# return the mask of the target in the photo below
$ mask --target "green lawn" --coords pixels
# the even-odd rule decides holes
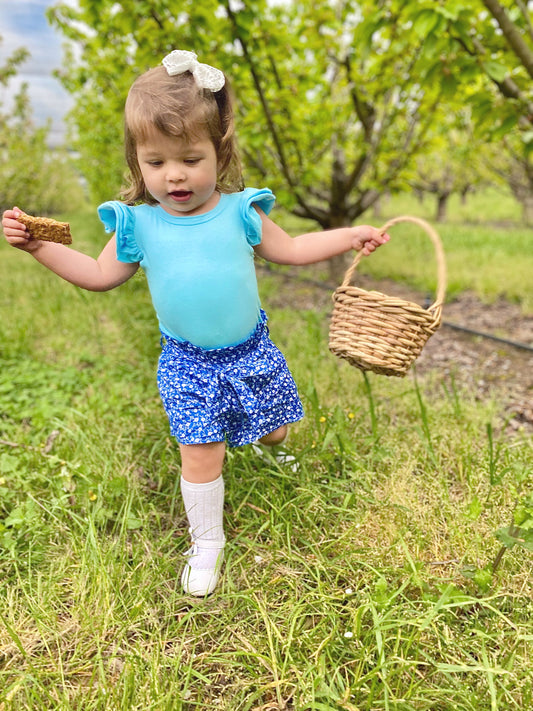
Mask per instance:
[[[0,710],[270,710],[519,711],[533,706],[532,676],[533,607],[530,553],[518,544],[508,549],[492,571],[503,544],[494,534],[512,523],[517,502],[522,502],[528,524],[533,458],[532,438],[522,431],[509,436],[498,398],[479,401],[439,371],[417,380],[412,372],[404,379],[364,376],[327,352],[327,310],[276,308],[280,286],[275,274],[263,278],[261,288],[274,339],[284,351],[300,388],[307,418],[293,427],[288,445],[300,464],[296,474],[243,448],[228,454],[226,470],[227,563],[219,590],[207,601],[188,598],[180,591],[179,574],[189,541],[179,493],[179,456],[158,397],[155,379],[159,335],[143,276],[138,276],[112,293],[90,295],[60,281],[26,256],[2,243],[2,295],[0,299],[0,575]],[[533,306],[531,230],[450,221],[440,229],[447,254],[452,294],[471,288],[490,301],[503,291],[530,311]],[[398,229],[398,239],[367,262],[380,274],[431,287],[432,269],[424,266],[428,255]],[[77,245],[96,254],[107,239],[93,215],[70,216]]]
[[[464,206],[458,199],[450,198],[449,220],[439,224],[433,221],[435,208],[434,201],[427,197],[422,203],[412,196],[397,196],[386,199],[381,203],[379,217],[368,211],[358,221],[379,226],[400,215],[412,215],[429,221],[438,232],[445,252],[448,273],[447,298],[452,299],[465,290],[472,290],[488,304],[501,296],[519,304],[525,314],[533,314],[533,290],[530,276],[533,272],[533,227],[520,224],[520,208],[507,193],[494,189],[471,196]],[[386,247],[361,262],[354,277],[354,284],[358,275],[367,273],[377,278],[391,278],[427,292],[436,292],[437,278],[435,251],[429,238],[423,230],[411,224],[398,224],[390,229],[392,240]],[[316,224],[282,216],[290,232],[295,235],[300,229],[309,230],[316,229]],[[325,279],[329,275],[325,266],[321,271]]]

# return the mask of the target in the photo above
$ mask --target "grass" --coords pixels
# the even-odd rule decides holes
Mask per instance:
[[[533,271],[533,238],[531,226],[522,225],[517,218],[520,214],[520,206],[505,192],[494,188],[472,196],[463,205],[455,195],[450,200],[449,219],[442,223],[434,222],[434,202],[430,198],[420,201],[410,195],[392,196],[381,203],[379,216],[369,213],[362,216],[359,221],[381,226],[390,218],[405,214],[425,218],[436,228],[443,244],[448,274],[446,294],[449,301],[466,290],[474,292],[488,304],[502,297],[519,304],[524,314],[533,315],[533,293],[529,287],[530,275]],[[369,274],[376,278],[390,278],[435,295],[437,283],[436,259],[430,238],[419,228],[409,224],[398,224],[390,229],[392,239],[385,250],[380,250],[360,263],[352,282],[357,284],[357,274]],[[285,220],[291,233],[296,234],[300,231],[316,229],[316,225],[289,217]],[[321,271],[323,278],[328,278],[328,271],[325,265]],[[318,269],[312,268],[312,275],[316,275]]]
[[[446,293],[449,300],[466,290],[474,292],[488,304],[501,297],[520,304],[524,314],[533,314],[533,298],[526,285],[533,267],[532,234],[531,228],[516,226],[501,227],[450,223],[436,225],[445,253],[448,276]],[[376,258],[365,262],[360,269],[379,278],[390,277],[391,272],[397,280],[434,294],[436,289],[436,262],[431,241],[420,229],[404,224],[391,227],[391,240],[386,249],[377,253]]]
[[[513,197],[509,189],[503,185],[495,185],[469,194],[464,201],[457,193],[450,196],[447,212],[447,222],[458,225],[466,224],[473,225],[488,225],[506,227],[510,226],[521,227],[522,208]],[[421,199],[413,193],[403,193],[384,198],[381,202],[380,209],[388,215],[411,214],[431,220],[435,217],[437,202],[435,197],[428,194],[423,195]]]
[[[178,491],[179,459],[154,385],[159,336],[142,276],[107,294],[86,294],[57,279],[27,257],[2,244],[3,288],[0,304],[0,576],[0,710],[164,710],[225,709],[229,711],[289,710],[510,711],[532,707],[533,610],[530,554],[518,545],[506,551],[496,572],[490,568],[502,546],[494,533],[511,522],[516,503],[531,489],[533,446],[525,432],[509,435],[497,397],[481,402],[438,373],[422,378],[390,379],[363,375],[327,354],[327,312],[312,310],[295,313],[289,308],[268,307],[279,302],[279,280],[269,274],[260,285],[274,339],[285,353],[299,385],[307,417],[292,429],[290,447],[300,465],[298,473],[264,462],[246,447],[229,453],[226,468],[227,563],[219,591],[205,602],[183,596],[178,576],[187,544],[187,527]],[[522,262],[498,228],[480,225],[475,254],[508,245],[509,289]],[[96,254],[106,238],[93,216],[71,216],[76,243]],[[473,245],[464,239],[451,253],[460,265]],[[488,298],[492,298],[492,262],[480,274]],[[531,299],[529,280],[521,283],[523,300]]]

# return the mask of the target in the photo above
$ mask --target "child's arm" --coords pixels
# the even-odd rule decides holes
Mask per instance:
[[[344,253],[352,249],[359,251],[362,250],[365,255],[372,253],[375,249],[389,240],[389,234],[381,234],[378,229],[367,225],[352,227],[339,228],[326,231],[307,233],[293,238],[266,216],[262,209],[255,207],[262,219],[262,237],[261,242],[255,249],[257,254],[269,261],[282,264],[299,265],[312,264]]]
[[[30,253],[38,261],[46,267],[67,281],[79,287],[92,291],[104,291],[109,290],[123,283],[131,277],[138,270],[138,263],[123,263],[118,261],[116,257],[115,237],[113,236],[106,245],[97,259],[91,257],[61,244],[32,239],[29,238],[26,226],[17,221],[17,217],[23,212],[17,208],[3,212],[2,224],[6,240],[13,246]]]

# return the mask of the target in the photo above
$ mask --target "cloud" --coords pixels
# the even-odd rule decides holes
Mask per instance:
[[[27,85],[36,124],[42,125],[49,119],[52,123],[50,142],[55,145],[63,141],[65,127],[63,120],[65,115],[72,105],[72,99],[53,75],[53,71],[61,67],[62,57],[62,36],[48,24],[45,13],[46,8],[54,4],[55,0],[0,0],[0,34],[2,38],[0,45],[0,66],[17,48],[24,47],[30,52],[30,58],[20,66],[16,77],[11,80],[7,89],[0,87],[0,103],[9,110],[11,96],[18,90],[24,81]]]

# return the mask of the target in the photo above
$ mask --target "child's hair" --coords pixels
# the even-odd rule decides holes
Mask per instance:
[[[232,192],[243,189],[241,166],[236,146],[232,102],[227,83],[218,93],[199,88],[191,72],[187,71],[171,77],[162,65],[149,70],[137,78],[130,89],[125,106],[125,153],[130,172],[130,185],[122,191],[122,198],[129,203],[144,202],[153,205],[157,202],[146,189],[137,158],[137,145],[150,137],[151,132],[155,129],[167,135],[191,141],[198,140],[205,131],[213,143],[217,158],[217,189],[223,192]]]

